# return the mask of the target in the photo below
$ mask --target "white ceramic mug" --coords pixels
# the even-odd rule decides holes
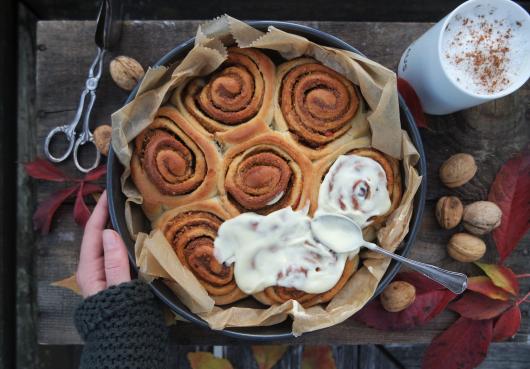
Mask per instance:
[[[522,86],[530,76],[530,16],[525,10],[515,3],[509,0],[469,0],[458,7],[431,28],[407,48],[401,58],[398,69],[398,75],[410,83],[415,90],[422,104],[423,109],[426,113],[438,115],[447,114],[474,106],[508,95]],[[502,90],[491,93],[479,93],[458,83],[453,72],[444,60],[443,38],[446,27],[468,11],[473,11],[478,7],[496,7],[509,16],[511,21],[517,23],[512,36],[518,46],[514,53],[519,62],[515,75]]]

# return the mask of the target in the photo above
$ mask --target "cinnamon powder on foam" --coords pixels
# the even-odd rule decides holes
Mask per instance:
[[[450,27],[460,27],[458,31],[450,42],[449,47],[453,49],[463,49],[459,52],[451,54],[446,50],[445,55],[446,61],[456,69],[459,69],[469,74],[470,78],[480,92],[491,94],[497,93],[507,87],[511,82],[507,69],[510,62],[510,41],[513,36],[512,28],[505,25],[506,20],[492,19],[487,19],[485,15],[478,15],[473,19],[455,15],[456,25],[447,25],[446,31],[451,31]],[[516,26],[521,27],[521,22],[515,22]],[[456,82],[462,82],[458,76]],[[494,14],[490,11],[489,15]]]

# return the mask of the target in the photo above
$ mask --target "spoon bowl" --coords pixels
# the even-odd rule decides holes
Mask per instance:
[[[363,240],[361,227],[346,216],[338,214],[321,214],[314,217],[311,223],[311,231],[315,239],[332,250],[338,253],[357,253],[361,247],[365,247],[373,251],[392,258],[421,273],[432,280],[442,285],[454,293],[459,294],[464,292],[467,287],[467,276],[464,274],[446,270],[436,266],[416,261],[393,253],[373,243]]]

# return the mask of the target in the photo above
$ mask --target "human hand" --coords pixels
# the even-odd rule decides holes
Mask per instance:
[[[108,210],[107,195],[105,190],[101,196],[86,225],[81,246],[79,263],[76,275],[77,283],[84,298],[91,296],[111,286],[130,281],[130,269],[126,247],[122,239],[116,231],[109,229],[105,229],[108,217]]]

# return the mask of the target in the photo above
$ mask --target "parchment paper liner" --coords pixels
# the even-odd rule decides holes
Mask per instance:
[[[141,204],[142,198],[130,180],[130,162],[133,139],[152,122],[158,108],[168,100],[175,87],[194,76],[210,74],[227,58],[225,44],[237,43],[239,47],[253,47],[277,50],[286,60],[308,54],[342,74],[359,86],[369,109],[367,116],[371,129],[371,146],[394,157],[402,159],[404,174],[405,191],[401,203],[378,233],[379,244],[389,250],[395,250],[407,234],[413,208],[413,198],[421,182],[421,178],[414,167],[420,157],[406,132],[401,130],[395,73],[368,59],[351,52],[318,45],[302,37],[269,27],[267,34],[259,31],[240,21],[225,15],[204,24],[198,28],[194,47],[178,65],[149,69],[134,100],[112,115],[113,130],[112,137],[113,148],[125,168],[122,178],[122,190],[127,197],[126,212],[126,221],[132,235],[137,238],[135,250],[137,263],[142,277],[149,281],[155,278],[161,278],[190,310],[205,319],[213,330],[228,327],[261,326],[276,324],[286,319],[289,315],[293,318],[293,334],[297,335],[340,323],[362,308],[371,297],[391,261],[365,253],[362,265],[345,286],[326,306],[316,306],[306,309],[295,301],[265,308],[245,307],[240,303],[228,308],[214,306],[213,301],[191,272],[184,268],[161,232],[155,230],[148,236],[138,232],[140,224],[138,219],[131,210],[131,203]]]

